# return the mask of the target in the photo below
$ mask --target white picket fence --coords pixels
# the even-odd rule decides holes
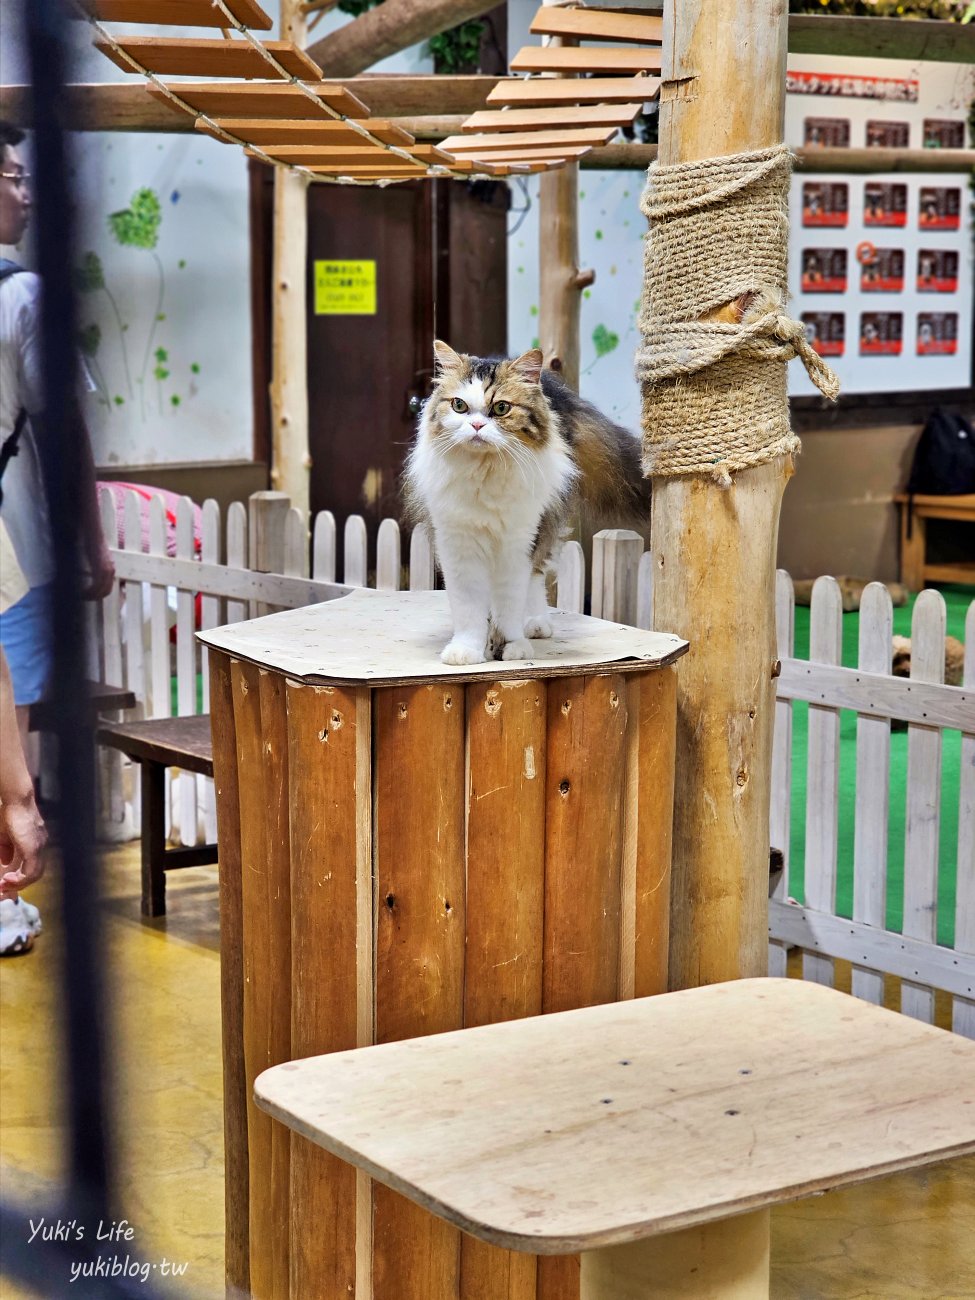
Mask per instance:
[[[953,996],[955,1030],[975,1038],[975,602],[967,615],[964,687],[943,685],[945,608],[940,592],[925,591],[914,608],[912,678],[891,676],[891,597],[879,583],[868,587],[861,606],[859,668],[841,666],[842,601],[835,580],[822,577],[814,588],[809,662],[794,659],[794,605],[791,579],[782,571],[777,576],[777,632],[782,669],[777,691],[769,841],[786,855],[786,868],[770,907],[770,972],[784,974],[786,947],[802,948],[804,977],[830,983],[836,957],[853,962],[853,992],[876,1003],[883,1000],[885,974],[902,977],[902,1010],[930,1022],[936,988]],[[138,497],[125,500],[125,548],[117,546],[115,506],[108,494],[102,501],[105,526],[119,578],[98,619],[98,668],[104,681],[125,684],[139,699],[138,717],[170,716],[174,677],[178,714],[208,710],[206,652],[195,639],[195,593],[202,593],[200,623],[205,628],[339,596],[354,587],[431,589],[435,580],[433,551],[425,529],[413,530],[405,568],[400,530],[392,518],[381,522],[371,565],[364,519],[353,515],[344,523],[341,585],[337,582],[335,517],[327,510],[315,516],[310,545],[303,519],[281,493],[256,493],[246,508],[237,502],[222,521],[215,501],[203,504],[201,553],[194,559],[192,505],[184,499],[177,510],[176,558],[166,556],[164,509],[157,499],[151,505],[149,547],[142,552]],[[652,570],[642,537],[626,530],[607,530],[594,537],[589,591],[593,615],[646,628],[652,627]],[[954,949],[936,943],[942,730],[963,732]],[[890,718],[908,721],[908,782],[903,935],[886,930]],[[840,709],[858,714],[853,919],[837,916]],[[792,710],[797,699],[809,702],[804,905],[787,901],[792,768]],[[215,835],[211,781],[182,773],[170,808],[173,839],[190,844]],[[109,750],[102,755],[106,823],[123,836],[138,826],[137,783],[129,781],[126,801],[120,756]],[[559,561],[555,597],[557,607],[581,613],[587,590],[584,552],[577,542],[568,542]],[[170,645],[169,627],[175,617],[175,647]]]
[[[912,615],[910,679],[891,676],[893,610],[888,590],[877,582],[867,587],[861,601],[857,668],[842,668],[842,598],[834,578],[820,578],[813,587],[809,661],[794,659],[794,597],[788,574],[777,574],[777,633],[782,669],[777,688],[770,838],[786,854],[786,869],[770,904],[770,967],[772,974],[784,974],[786,944],[803,949],[803,977],[831,985],[836,957],[852,963],[852,992],[868,1001],[884,1003],[885,974],[901,977],[900,1010],[931,1024],[936,989],[951,994],[953,1029],[975,1039],[975,601],[966,618],[963,686],[944,685],[946,609],[941,593],[928,589],[918,597]],[[954,948],[937,944],[943,732],[961,731]],[[889,840],[891,717],[908,722],[902,933],[886,930]],[[856,713],[855,823],[852,869],[853,889],[852,918],[837,917],[841,708]],[[792,713],[795,700],[809,702],[803,907],[787,902],[792,780]]]

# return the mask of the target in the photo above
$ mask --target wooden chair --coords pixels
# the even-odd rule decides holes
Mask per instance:
[[[118,723],[102,723],[95,735],[99,743],[118,749],[141,764],[142,828],[141,836],[142,878],[141,912],[143,916],[154,917],[165,915],[165,871],[215,863],[217,859],[217,844],[168,848],[165,803],[165,770],[171,767],[212,777],[213,765],[209,714]]]
[[[290,1127],[461,1229],[496,1246],[548,1255],[582,1252],[582,1300],[768,1296],[768,1206],[975,1150],[975,1043],[815,984],[793,980],[751,979],[289,1062],[260,1074],[255,1085],[256,1104]]]

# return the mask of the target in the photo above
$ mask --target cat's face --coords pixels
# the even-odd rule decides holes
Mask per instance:
[[[437,441],[438,449],[454,449],[471,455],[510,454],[516,457],[522,448],[537,450],[548,441],[552,430],[552,416],[539,382],[542,360],[541,350],[535,349],[513,360],[489,361],[456,353],[438,339],[434,345],[438,371],[436,383],[425,410],[424,423],[429,436]]]

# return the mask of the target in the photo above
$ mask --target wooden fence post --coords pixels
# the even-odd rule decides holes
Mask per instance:
[[[637,589],[639,568],[644,549],[644,540],[637,532],[621,529],[602,530],[593,536],[591,606],[592,616],[633,626],[637,623]]]
[[[310,467],[307,383],[307,178],[289,168],[276,167],[274,182],[272,271],[272,375],[270,387],[272,427],[272,444],[270,481],[273,488],[283,490],[307,520],[310,508]],[[303,48],[306,37],[306,15],[299,0],[280,0],[280,36]]]

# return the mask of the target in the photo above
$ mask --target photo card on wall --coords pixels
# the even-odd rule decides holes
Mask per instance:
[[[836,147],[849,148],[851,135],[850,120],[846,118],[806,117],[804,124],[804,144],[808,147]]]
[[[867,121],[866,126],[866,137],[865,142],[867,147],[902,148],[907,148],[909,143],[910,125],[907,121]]]
[[[859,349],[861,356],[881,356],[900,355],[902,350],[903,332],[903,312],[868,312],[861,314]]]
[[[901,228],[907,225],[907,188],[905,184],[885,182],[867,182],[864,187],[864,225],[870,227],[890,227]]]
[[[935,119],[925,118],[923,122],[923,148],[964,148],[965,124],[962,119]]]
[[[919,356],[948,356],[956,354],[958,341],[958,314],[954,312],[919,313],[917,320],[917,342],[916,349]]]
[[[919,292],[954,293],[958,290],[959,252],[954,249],[920,249],[918,253],[917,282],[916,288]]]
[[[861,264],[860,289],[864,292],[901,292],[904,288],[904,269],[905,259],[904,250],[899,248],[876,248]]]
[[[805,182],[802,187],[802,224],[806,227],[827,227],[840,228],[847,226],[849,211],[849,185],[844,182]]]
[[[841,312],[804,312],[800,318],[805,329],[807,339],[815,352],[824,357],[838,357],[843,355],[845,344],[845,315]]]
[[[942,230],[951,231],[960,229],[961,201],[961,191],[958,187],[922,186],[920,190],[918,222],[922,230]]]
[[[801,287],[804,292],[813,293],[841,293],[846,291],[848,279],[847,263],[848,255],[846,249],[807,248],[802,251]]]

